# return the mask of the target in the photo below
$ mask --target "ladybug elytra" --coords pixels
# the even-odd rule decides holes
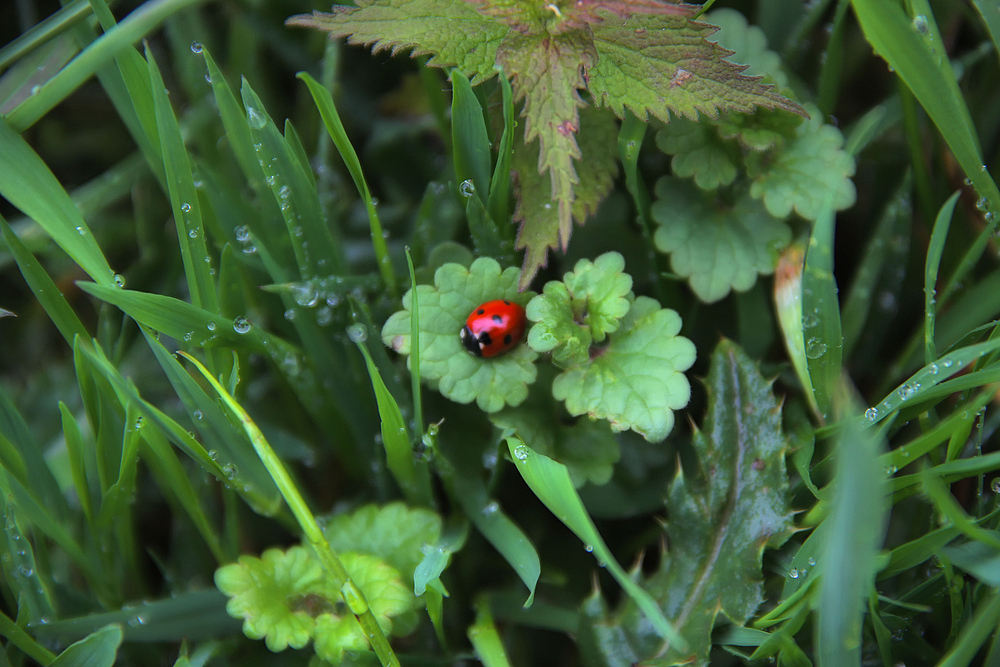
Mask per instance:
[[[484,303],[472,311],[459,335],[463,345],[473,356],[489,358],[499,355],[515,347],[522,340],[526,326],[525,310],[518,304],[502,298]]]

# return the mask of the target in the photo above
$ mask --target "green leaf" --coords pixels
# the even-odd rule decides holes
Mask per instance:
[[[619,330],[621,320],[630,308],[632,277],[623,272],[625,265],[624,259],[618,252],[609,252],[602,255],[593,262],[586,259],[579,260],[571,273],[564,274],[563,282],[549,281],[542,294],[532,299],[526,310],[527,318],[536,323],[529,334],[528,343],[537,352],[552,352],[555,362],[562,368],[588,361],[591,343],[602,343],[609,333]]]
[[[641,583],[692,646],[688,652],[671,645],[665,649],[630,601],[612,616],[599,613],[597,607],[586,610],[593,630],[608,626],[619,627],[618,639],[626,642],[626,649],[641,660],[656,657],[656,664],[706,663],[712,643],[711,632],[720,612],[738,626],[746,622],[763,600],[761,557],[765,547],[780,545],[792,531],[791,515],[786,507],[788,486],[784,459],[788,443],[781,430],[781,409],[771,392],[771,383],[763,378],[753,362],[732,342],[724,341],[715,349],[707,381],[709,411],[702,429],[695,432],[692,441],[699,463],[697,475],[680,469],[668,491],[669,516],[666,529],[668,547],[658,571]],[[606,659],[613,662],[615,647],[606,642],[597,642]]]
[[[537,371],[534,364],[537,354],[526,346],[519,346],[500,356],[489,358],[477,358],[468,353],[460,342],[459,333],[472,310],[486,301],[497,299],[508,299],[523,305],[534,295],[529,292],[517,293],[518,270],[514,268],[501,269],[495,259],[479,258],[467,269],[459,264],[446,264],[435,272],[434,286],[419,285],[415,288],[419,304],[420,352],[420,370],[422,379],[436,382],[438,390],[446,397],[459,403],[476,402],[483,411],[495,412],[506,405],[519,405],[527,396],[527,385],[535,381]],[[404,309],[393,314],[383,326],[382,339],[385,344],[401,354],[408,354],[410,350],[410,291],[402,299]]]
[[[748,66],[744,74],[764,77],[781,89],[787,87],[788,79],[782,66],[781,56],[768,48],[766,35],[762,29],[749,23],[743,14],[733,9],[724,8],[714,10],[703,16],[706,21],[717,26],[718,30],[712,37],[734,53],[727,58],[733,62],[737,62]]]
[[[547,265],[547,250],[559,248],[565,251],[571,229],[561,225],[559,206],[554,202],[549,174],[538,172],[539,155],[538,146],[533,143],[527,144],[518,138],[514,142],[511,170],[517,175],[517,202],[514,219],[521,223],[516,247],[526,249],[520,285],[522,289],[530,283],[539,268]],[[612,189],[617,172],[616,148],[617,125],[612,114],[588,107],[580,111],[579,151],[581,156],[575,167],[579,182],[575,190],[571,213],[574,220],[581,224],[597,210],[598,206]]]
[[[677,118],[662,128],[656,135],[656,143],[660,150],[672,156],[671,165],[674,176],[685,178],[693,177],[697,186],[703,190],[713,190],[732,183],[736,178],[740,164],[727,142],[721,140],[711,124],[706,122],[697,122],[683,118]]]
[[[661,224],[653,237],[657,248],[671,256],[671,267],[675,273],[688,280],[693,291],[703,302],[710,303],[722,299],[732,291],[746,292],[756,283],[757,276],[774,273],[781,250],[791,241],[791,230],[784,222],[771,216],[760,204],[745,196],[731,206],[724,206],[681,181],[664,176],[657,182],[655,190],[657,199],[651,207],[652,218]]]
[[[842,210],[854,205],[856,193],[854,185],[850,178],[855,173],[855,162],[851,155],[843,150],[844,138],[837,128],[825,124],[823,114],[814,107],[808,107],[812,117],[798,127],[794,139],[786,143],[775,156],[750,153],[747,158],[747,170],[753,180],[750,187],[750,195],[762,201],[772,215],[784,219],[794,210],[800,217],[815,221],[821,213],[827,197],[832,197],[833,210]]]
[[[366,553],[381,558],[398,570],[405,579],[412,579],[415,568],[424,559],[423,547],[436,543],[441,538],[442,520],[435,512],[420,508],[411,508],[400,502],[395,502],[384,506],[366,505],[349,513],[336,515],[327,519],[322,531],[334,550]]]
[[[507,408],[489,417],[497,428],[509,430],[534,450],[565,465],[576,489],[588,483],[599,485],[607,483],[613,474],[614,465],[620,458],[619,444],[607,423],[582,419],[567,423],[564,410],[552,397],[549,387],[552,373],[548,372],[545,380],[534,385],[529,393],[529,400],[515,408]]]
[[[689,402],[690,386],[683,372],[694,363],[696,351],[691,341],[678,335],[682,322],[675,311],[661,308],[655,299],[640,296],[635,298],[618,331],[611,335],[607,346],[595,352],[592,358],[565,371],[553,383],[553,394],[556,399],[565,400],[567,409],[573,415],[587,414],[593,418],[607,419],[615,432],[631,429],[641,434],[650,442],[663,441],[674,425],[674,411],[682,408]]]
[[[123,637],[122,626],[114,624],[97,631],[85,638],[76,642],[67,648],[51,663],[48,667],[112,667],[115,663],[118,649]]]
[[[473,84],[493,76],[497,49],[508,28],[502,24],[479,14],[471,3],[448,0],[360,0],[357,7],[334,6],[334,13],[315,12],[311,15],[296,15],[287,20],[288,25],[316,28],[330,33],[331,37],[348,37],[348,43],[370,45],[375,53],[389,48],[394,54],[402,50],[412,50],[412,56],[431,54],[428,65],[439,67],[456,66],[472,76]]]

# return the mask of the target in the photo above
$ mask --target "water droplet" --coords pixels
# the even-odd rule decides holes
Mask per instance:
[[[530,455],[530,451],[529,448],[523,445],[518,445],[513,451],[513,455],[520,461],[526,461]]]
[[[334,312],[329,306],[323,306],[316,311],[316,320],[319,325],[323,327],[328,326],[332,323]]]
[[[872,407],[865,411],[865,416],[867,420],[871,422],[875,422],[878,418],[879,414],[878,409],[874,407]]]
[[[294,284],[291,289],[291,293],[294,300],[300,306],[311,308],[316,306],[319,300],[319,293],[315,285],[311,282]]]
[[[82,226],[76,226],[75,228],[78,233],[82,236],[86,236],[86,229]]]
[[[482,456],[482,462],[484,469],[491,470],[495,468],[498,459],[496,451],[486,451]]]
[[[189,230],[188,234],[189,238],[194,239],[198,238],[199,234],[199,230],[197,228],[193,228]],[[208,260],[208,257],[206,257],[206,260]]]
[[[219,455],[217,451],[213,449],[208,451],[208,455],[211,460],[216,461],[218,460]]]
[[[284,313],[284,318],[288,321],[293,321],[297,314],[297,310],[293,308],[288,308]]]
[[[193,416],[196,420],[202,420],[204,416],[203,411],[199,409],[196,409],[193,413],[192,412]]]
[[[251,128],[259,130],[264,128],[266,124],[266,118],[264,114],[254,107],[247,107],[247,115],[248,123]]]
[[[915,390],[911,385],[903,383],[905,384],[901,385],[897,391],[897,393],[901,400],[905,401],[909,399],[913,394]]]
[[[826,354],[827,348],[826,344],[820,340],[815,338],[811,338],[806,342],[805,351],[806,356],[811,359],[818,359]]]
[[[184,334],[183,339],[185,342],[189,342],[192,340],[193,336],[193,331],[189,331]]]
[[[182,212],[186,213],[190,212],[192,208],[190,203],[186,202],[183,202],[180,207],[182,211]]]
[[[459,191],[462,196],[468,198],[474,195],[476,191],[474,183],[471,179],[467,179],[462,181],[459,187]]]
[[[984,212],[988,210],[989,206],[989,202],[986,197],[979,197],[976,202],[976,207],[979,211]]]
[[[481,513],[486,516],[490,516],[494,514],[499,510],[499,504],[495,501],[491,501],[482,507]]]
[[[249,320],[243,316],[237,316],[233,321],[233,327],[235,332],[239,334],[245,334],[249,332],[252,326]]]
[[[346,332],[351,341],[355,343],[362,343],[367,340],[368,334],[366,327],[360,323],[354,323],[347,327]]]
[[[209,321],[206,326],[207,330],[210,331],[215,331],[217,327],[217,324],[213,321]]]
[[[810,567],[815,566],[817,562],[815,558],[813,557],[809,557],[807,561],[807,563]]]
[[[799,570],[796,568],[791,568],[788,574],[791,579],[798,579],[800,575]]]
[[[236,240],[241,243],[247,243],[250,239],[250,232],[247,226],[243,225],[235,228],[234,231]]]
[[[929,27],[927,17],[923,15],[916,15],[912,20],[912,24],[914,29],[920,34],[925,35],[929,33]]]
[[[197,41],[193,41],[190,47],[192,52],[196,54],[201,54],[203,51],[203,45]]]
[[[991,488],[994,493],[1000,493],[1000,477],[997,477],[992,480],[991,484]]]
[[[897,472],[898,468],[894,465],[890,464],[891,465],[886,466],[885,472],[887,476],[891,476]]]
[[[232,463],[227,463],[223,468],[223,473],[227,480],[231,481],[235,479],[238,474],[238,470],[237,466]]]
[[[119,288],[125,288],[125,277],[120,274],[115,273],[113,277],[114,281]]]
[[[135,418],[134,425],[135,430],[139,430],[143,427],[144,423],[144,419],[141,415]]]
[[[594,546],[590,544],[586,544],[584,548],[587,553],[592,553],[594,550]]]

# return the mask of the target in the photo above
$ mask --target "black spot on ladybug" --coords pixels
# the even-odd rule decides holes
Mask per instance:
[[[485,310],[481,308],[476,311],[478,315],[483,315],[485,312]]]
[[[479,341],[481,346],[488,346],[492,345],[492,340],[488,332],[485,332],[480,335]]]
[[[499,324],[503,322],[503,318],[500,315],[494,314],[491,319],[496,323]]]
[[[504,338],[504,345],[510,345],[512,341],[512,337],[510,334],[506,334]]]
[[[508,306],[512,304],[511,303],[510,301],[505,299],[504,301],[503,299],[503,303]]]

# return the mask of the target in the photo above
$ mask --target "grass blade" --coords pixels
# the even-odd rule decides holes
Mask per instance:
[[[50,667],[111,667],[115,664],[118,649],[123,639],[122,627],[116,624],[112,624],[71,645],[64,651],[51,663]]]
[[[816,404],[822,419],[829,420],[832,414],[834,393],[840,380],[842,363],[843,343],[837,287],[833,273],[833,248],[835,216],[829,196],[823,212],[815,221],[806,256],[802,279],[802,317],[801,322],[805,354]]]
[[[466,76],[457,69],[452,69],[450,77],[453,89],[452,108],[452,124],[453,158],[457,180],[462,184],[461,189],[464,197],[470,189],[466,184],[472,184],[471,189],[485,207],[489,198],[490,174],[491,161],[490,154],[490,144],[483,110]]]
[[[925,318],[924,335],[925,363],[929,364],[937,359],[937,350],[934,337],[937,308],[936,301],[936,289],[940,264],[955,206],[962,191],[956,191],[941,207],[936,218],[925,262],[924,286],[925,302]]]
[[[468,628],[467,635],[476,653],[484,667],[509,667],[510,663],[507,658],[489,606],[487,598],[481,598],[476,605],[476,622]]]
[[[687,650],[686,643],[665,617],[653,598],[632,579],[618,563],[596,528],[578,495],[565,466],[536,452],[516,438],[506,438],[507,445],[516,467],[532,491],[558,519],[574,532],[621,586],[643,612],[658,634],[680,651]]]

